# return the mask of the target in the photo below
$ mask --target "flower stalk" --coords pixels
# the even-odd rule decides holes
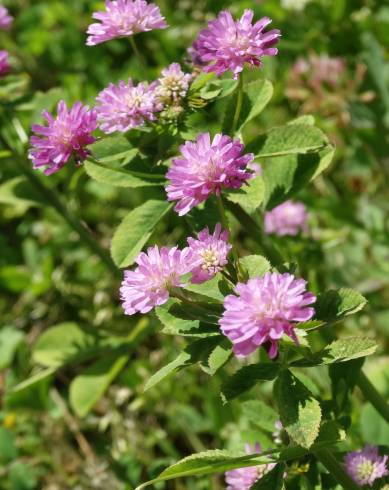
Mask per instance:
[[[238,81],[237,92],[237,102],[234,116],[232,126],[231,134],[234,135],[238,127],[239,118],[241,113],[243,102],[243,72],[242,72],[239,77]]]
[[[363,372],[361,371],[357,380],[356,384],[360,389],[366,400],[370,402],[380,415],[389,423],[389,406],[383,398]]]
[[[313,452],[316,457],[336,480],[345,490],[356,490],[360,489],[360,488],[345,471],[339,463],[331,451],[327,447]]]

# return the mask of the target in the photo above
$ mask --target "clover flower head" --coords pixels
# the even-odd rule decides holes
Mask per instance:
[[[112,83],[99,94],[96,99],[97,103],[96,109],[97,115],[101,130],[108,134],[112,133],[116,131],[125,132],[131,129],[142,125],[147,121],[155,120],[155,113],[159,111],[162,107],[155,97],[155,84],[148,85],[145,81],[135,86],[130,78],[127,83],[121,81],[116,85]]]
[[[218,134],[211,140],[210,133],[201,133],[194,142],[188,141],[180,147],[181,155],[173,160],[172,165],[167,173],[167,177],[170,182],[166,188],[168,201],[179,201],[174,208],[180,216],[188,213],[191,209],[207,199],[213,193],[220,195],[222,188],[238,189],[254,174],[247,170],[247,166],[255,157],[251,154],[243,154],[244,146],[239,140],[233,140],[229,136]]]
[[[13,18],[9,13],[6,7],[0,5],[0,30],[9,30],[11,27],[13,22]]]
[[[200,284],[213,278],[228,262],[227,256],[232,247],[228,242],[228,231],[222,231],[220,223],[218,223],[215,228],[214,233],[210,235],[208,227],[198,233],[198,239],[190,237],[187,239],[191,253],[192,269],[192,277],[191,282],[195,284]]]
[[[37,135],[31,136],[30,140],[31,148],[29,152],[29,158],[32,160],[34,168],[46,167],[44,174],[49,175],[58,171],[73,157],[77,163],[86,159],[90,153],[86,147],[96,141],[92,134],[97,126],[97,115],[94,110],[90,110],[88,106],[84,106],[81,102],[77,102],[69,109],[63,100],[58,103],[57,110],[57,117],[55,118],[47,111],[43,111],[43,117],[47,120],[48,126],[33,125],[32,129]]]
[[[9,58],[9,54],[8,52],[4,50],[0,50],[0,78],[1,78],[8,74],[10,70]]]
[[[295,236],[301,231],[307,232],[308,228],[307,222],[308,220],[308,215],[304,204],[300,202],[295,202],[288,200],[270,211],[265,213],[264,223],[265,227],[265,232],[268,234],[275,234],[280,236],[284,236],[288,235]]]
[[[234,290],[237,295],[233,294],[226,296],[224,303],[225,312],[219,322],[223,334],[227,336],[234,345],[233,350],[237,357],[246,357],[256,350],[260,346],[264,344],[270,358],[276,357],[278,350],[278,342],[285,333],[297,343],[297,338],[294,331],[295,322],[304,322],[312,318],[315,312],[313,308],[307,306],[315,302],[316,298],[311,292],[306,291],[306,281],[302,279],[297,279],[291,274],[286,273],[282,274],[275,272],[267,272],[264,276],[251,279],[246,283],[238,283]]]
[[[88,36],[87,41],[87,45],[92,46],[120,37],[129,37],[141,32],[150,31],[156,29],[164,29],[168,26],[157,5],[153,3],[149,3],[144,0],[106,0],[105,5],[105,11],[99,11],[93,14],[93,18],[99,21],[90,25],[87,31]]]
[[[235,20],[228,10],[221,12],[216,19],[209,22],[208,27],[200,32],[191,52],[193,61],[198,59],[201,65],[205,65],[203,69],[207,72],[213,71],[219,76],[227,71],[231,71],[236,79],[242,71],[246,62],[252,67],[261,65],[262,56],[275,56],[278,51],[274,46],[279,41],[280,31],[276,29],[264,32],[267,25],[272,22],[267,16],[252,24],[254,14],[252,10],[245,10],[240,20]]]
[[[136,260],[137,267],[133,270],[128,270],[124,272],[124,278],[120,290],[120,296],[125,314],[130,315],[137,313],[147,313],[155,307],[163,304],[167,302],[169,298],[169,289],[173,287],[183,287],[182,276],[188,273],[191,267],[188,257],[190,253],[188,248],[182,251],[175,247],[171,248],[165,247],[159,248],[156,246],[148,248],[147,253],[142,252]]]
[[[362,450],[348,453],[345,457],[345,463],[346,471],[357,484],[362,486],[367,485],[372,486],[376,480],[388,475],[387,463],[388,459],[388,455],[381,457],[378,453],[378,448],[367,444]]]
[[[227,486],[227,490],[248,490],[267,473],[275,467],[275,463],[267,463],[269,464],[240,468],[228,471],[225,474],[225,479]],[[260,444],[256,443],[253,449],[249,444],[246,444],[245,448],[246,454],[253,454],[255,453],[260,454],[262,451]]]
[[[162,71],[162,77],[159,78],[157,82],[158,84],[156,88],[156,95],[163,104],[166,105],[170,103],[178,103],[187,93],[193,75],[184,73],[179,63],[173,63]]]

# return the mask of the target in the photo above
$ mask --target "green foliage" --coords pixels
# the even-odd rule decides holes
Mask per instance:
[[[126,216],[117,229],[112,239],[111,252],[113,260],[118,267],[126,267],[132,264],[137,256],[152,234],[155,227],[165,214],[172,208],[171,204],[165,201],[150,200],[133,210]]]
[[[319,295],[315,305],[316,317],[320,320],[331,322],[335,321],[347,315],[353,314],[363,309],[367,301],[360,293],[351,289],[345,289],[343,288],[338,290],[331,290]]]
[[[292,440],[297,444],[305,448],[310,448],[315,441],[319,433],[321,417],[321,410],[319,402],[315,399],[310,391],[289,371],[283,371],[277,379],[274,386],[274,396],[277,403],[281,421],[284,427]]]

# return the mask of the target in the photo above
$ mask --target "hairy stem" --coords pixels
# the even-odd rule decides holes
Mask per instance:
[[[372,384],[363,372],[361,371],[357,380],[356,384],[360,389],[364,396],[366,400],[370,402],[380,415],[389,423],[389,406],[388,404],[381,395]]]
[[[222,223],[224,229],[229,231],[230,232],[229,226],[229,222],[226,214],[222,196],[218,194],[217,198],[217,202],[220,215]],[[239,259],[239,257],[235,246],[233,243],[232,248],[232,253],[236,272],[238,277],[236,278],[241,279],[242,279],[242,275],[240,270]]]
[[[321,449],[314,452],[316,457],[326,468],[329,472],[345,490],[356,490],[360,489],[360,488],[345,471],[333,454],[327,449]]]
[[[236,105],[235,112],[232,125],[231,133],[233,136],[238,128],[239,117],[240,117],[243,101],[243,71],[239,76],[237,90],[237,103]]]
[[[87,227],[74,216],[70,212],[60,200],[55,192],[44,184],[41,180],[30,168],[26,166],[23,158],[13,150],[7,142],[1,137],[1,143],[11,152],[14,161],[20,170],[28,179],[35,188],[57,212],[72,229],[76,231],[82,241],[98,256],[115,277],[119,275],[119,271],[115,265],[107,251],[101,247],[97,240],[92,236]]]
[[[137,59],[143,76],[146,81],[147,78],[147,71],[143,57],[140,52],[137,46],[134,36],[130,36],[129,40],[135,56]]]

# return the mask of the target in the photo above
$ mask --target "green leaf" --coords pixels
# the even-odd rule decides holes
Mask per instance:
[[[149,378],[144,389],[146,391],[153,387],[160,382],[169,376],[173,375],[182,369],[198,362],[203,359],[207,359],[218,344],[219,344],[223,336],[215,337],[200,339],[187,346],[183,352],[174,360],[162,368]]]
[[[249,278],[252,278],[264,275],[268,271],[271,269],[271,265],[269,261],[264,257],[260,255],[250,255],[240,259],[239,261],[243,266],[247,270]]]
[[[118,356],[117,354],[113,354],[97,361],[80,374],[74,378],[70,385],[69,400],[74,412],[80,417],[86,416],[100,398],[129,360],[129,355],[124,355]]]
[[[126,267],[132,264],[152,234],[157,224],[168,212],[172,208],[172,204],[166,201],[150,200],[131,211],[124,219],[117,229],[113,237],[111,247],[111,254],[115,264],[119,267]]]
[[[210,280],[205,282],[201,284],[187,284],[184,289],[192,292],[219,303],[224,301],[224,296],[230,292],[226,289],[226,285],[223,279],[220,274],[218,274]]]
[[[376,342],[372,339],[365,337],[352,337],[338,340],[331,343],[324,349],[312,355],[312,357],[294,362],[292,365],[297,367],[309,367],[328,364],[344,362],[373,354],[377,347]]]
[[[221,473],[233,469],[249,466],[254,466],[262,464],[268,464],[275,461],[268,456],[262,456],[257,454],[245,455],[241,453],[234,453],[224,450],[210,450],[188,456],[165,470],[155,479],[138,486],[135,490],[140,490],[148,486],[159,482],[182,477],[207,475],[214,473]]]
[[[243,90],[243,98],[242,107],[237,126],[237,133],[241,132],[245,125],[259,115],[271,99],[273,92],[273,86],[267,79],[260,79],[244,85]],[[237,101],[237,92],[235,96],[231,98],[226,108],[225,118],[223,124],[222,132],[225,134],[229,134],[232,129],[233,120]]]
[[[0,329],[0,371],[1,371],[9,367],[20,344],[24,338],[24,333],[20,331],[13,327],[7,326]]]
[[[274,393],[280,416],[281,421],[285,429],[293,441],[304,448],[309,449],[317,438],[319,432],[321,417],[321,409],[318,401],[313,396],[311,392],[289,371],[283,371],[277,379],[274,386]]]
[[[192,316],[188,308],[182,306],[179,300],[170,298],[168,302],[161,306],[156,308],[155,312],[158,318],[164,326],[162,333],[170,335],[178,335],[190,337],[206,337],[220,335],[220,328],[216,325],[214,326],[201,323],[199,319],[193,319],[194,315]]]
[[[257,426],[269,432],[275,432],[275,424],[279,419],[279,417],[275,410],[268,405],[270,404],[257,400],[250,400],[242,403],[241,406],[243,414],[249,421],[253,423]]]
[[[20,176],[8,180],[0,185],[0,204],[3,204],[17,206],[21,206],[26,209],[33,207],[39,207],[47,204],[45,198],[31,186],[31,184],[26,177]]]
[[[0,427],[0,463],[4,464],[13,461],[18,456],[18,452],[16,444],[16,435],[12,432],[4,427]]]
[[[56,368],[48,368],[38,372],[22,382],[13,387],[6,393],[5,406],[9,409],[17,409],[29,407],[29,409],[46,410],[48,409],[49,399],[49,389],[53,375],[56,371]]]
[[[229,341],[225,341],[221,344],[216,346],[210,354],[207,360],[201,364],[202,369],[207,373],[212,376],[228,362],[232,355],[232,349]]]
[[[345,288],[342,288],[338,290],[330,290],[318,296],[318,298],[315,304],[316,318],[327,322],[331,322],[339,319],[347,315],[353,314],[363,309],[367,302],[367,300],[358,292],[354,290]]]
[[[247,152],[252,153],[257,157],[265,158],[289,155],[304,154],[322,149],[328,145],[328,140],[324,133],[319,129],[313,126],[306,124],[292,124],[274,128],[252,141],[246,148]]]
[[[254,386],[259,381],[269,381],[273,380],[278,376],[280,369],[280,365],[276,363],[260,363],[258,364],[253,364],[243,367],[226,380],[224,382],[221,389],[223,400],[229,401],[237,397]]]
[[[119,135],[120,136],[109,136],[102,139],[89,146],[89,148],[94,158],[102,162],[106,161],[107,162],[123,159],[138,153],[138,150],[134,148],[130,142],[123,136]]]
[[[251,488],[251,490],[284,490],[284,477],[286,466],[284,463],[278,463],[274,468],[259,479]]]
[[[305,125],[314,126],[315,122],[315,120],[314,116],[310,115],[302,115],[288,122],[287,125]]]
[[[334,155],[334,148],[328,145],[314,153],[282,156],[273,158],[269,161],[265,161],[262,165],[266,191],[265,202],[267,208],[270,209],[275,206],[294,195],[327,168],[330,164]],[[289,127],[300,128],[304,128],[305,126],[298,125]]]
[[[163,181],[147,180],[143,177],[142,179],[136,176],[136,172],[132,173],[129,171],[119,168],[110,168],[106,166],[89,161],[85,161],[85,169],[89,176],[95,180],[101,183],[118,187],[133,188],[156,186],[163,186]]]
[[[342,363],[336,363],[329,365],[328,371],[331,381],[331,387],[332,397],[335,407],[336,414],[347,412],[350,406],[349,397],[353,390],[360,375],[360,372],[365,359],[363,358],[358,358],[353,360]]]
[[[269,102],[273,94],[273,85],[267,80],[263,79],[250,82],[243,87],[243,94],[242,107],[236,129],[236,133],[240,133],[243,129],[245,125],[257,117],[263,110]],[[236,91],[235,94],[230,100],[227,106],[222,130],[225,133],[231,133],[233,121],[238,95]]]
[[[264,180],[262,176],[257,176],[254,178],[249,180],[241,189],[235,190],[231,190],[225,193],[226,196],[230,201],[240,205],[246,212],[250,214],[254,213],[257,209],[262,203],[265,197],[265,184]]]
[[[110,339],[103,339],[99,337],[93,331],[80,328],[76,323],[67,322],[52,327],[45,331],[38,339],[34,346],[32,357],[35,362],[44,366],[51,367],[59,367],[72,361],[88,359],[110,345]]]

